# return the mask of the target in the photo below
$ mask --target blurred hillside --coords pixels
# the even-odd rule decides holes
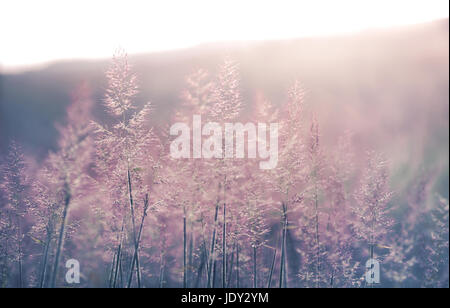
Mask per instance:
[[[308,113],[313,109],[322,124],[322,134],[326,142],[333,143],[339,135],[348,130],[353,130],[355,145],[362,151],[370,147],[385,152],[393,162],[394,180],[398,179],[396,186],[402,186],[402,181],[426,170],[436,170],[438,179],[436,190],[448,197],[449,107],[449,20],[388,30],[369,31],[354,35],[278,41],[213,43],[189,49],[160,53],[133,55],[131,61],[139,77],[142,91],[137,99],[141,105],[150,100],[156,107],[155,119],[161,122],[170,117],[172,111],[179,103],[185,77],[196,68],[203,68],[214,72],[224,55],[230,55],[241,64],[243,93],[248,103],[258,95],[263,95],[276,104],[284,103],[287,88],[296,79],[302,82],[307,92]],[[59,62],[45,68],[17,74],[0,74],[0,153],[4,151],[9,141],[13,137],[23,144],[28,152],[42,158],[55,144],[56,134],[54,123],[62,120],[66,107],[70,101],[70,93],[81,84],[87,83],[97,104],[96,117],[103,117],[101,102],[105,85],[104,73],[110,60]]]

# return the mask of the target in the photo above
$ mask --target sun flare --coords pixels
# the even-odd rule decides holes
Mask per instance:
[[[1,35],[0,64],[6,69],[60,59],[108,57],[117,46],[122,46],[132,53],[167,50],[192,46],[207,42],[233,40],[257,40],[280,39],[307,36],[329,35],[355,32],[373,28],[420,23],[448,16],[449,3],[445,0],[422,1],[418,0],[410,1],[403,0],[393,1],[324,0],[318,1],[252,1],[218,1],[204,0],[182,1],[173,0],[165,1],[66,1],[62,2],[53,0],[33,1],[18,0],[3,4],[0,16],[0,31]]]

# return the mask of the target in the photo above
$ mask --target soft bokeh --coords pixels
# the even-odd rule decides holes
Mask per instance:
[[[372,256],[382,261],[382,287],[448,287],[449,113],[449,24],[447,19],[428,23],[351,34],[271,41],[213,43],[175,51],[125,56],[119,52],[112,66],[109,60],[63,61],[30,71],[0,75],[0,159],[2,166],[0,184],[0,287],[65,286],[62,263],[71,258],[79,259],[82,266],[82,287],[220,287],[357,287],[364,286],[364,264]],[[253,161],[221,161],[171,160],[168,155],[168,127],[175,121],[190,119],[195,112],[208,118],[281,123],[280,160],[276,169],[269,172],[258,171]]]

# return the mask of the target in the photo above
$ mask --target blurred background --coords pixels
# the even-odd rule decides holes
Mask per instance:
[[[334,144],[342,132],[353,130],[355,147],[360,151],[372,148],[384,152],[390,159],[395,188],[404,189],[409,180],[426,171],[435,174],[435,191],[448,199],[449,109],[449,38],[448,1],[193,1],[81,1],[65,2],[45,0],[37,2],[21,0],[2,4],[0,21],[0,154],[5,152],[7,145],[12,138],[23,144],[25,151],[38,159],[43,158],[55,145],[57,134],[54,124],[62,120],[73,91],[82,84],[88,84],[97,103],[96,116],[103,117],[102,99],[105,87],[105,72],[112,54],[119,47],[126,49],[138,75],[141,89],[138,99],[139,105],[151,101],[156,107],[155,121],[161,123],[168,120],[179,103],[186,75],[199,68],[215,71],[224,56],[230,56],[240,63],[242,74],[242,90],[248,103],[257,97],[265,97],[275,104],[284,104],[288,87],[296,80],[302,83],[307,93],[306,100],[308,108],[316,113],[322,126],[322,136],[327,143]]]
[[[26,154],[39,164],[57,146],[58,132],[55,125],[64,121],[66,110],[79,86],[88,87],[95,103],[94,118],[108,121],[103,102],[107,81],[105,75],[112,55],[120,47],[126,51],[139,80],[140,92],[137,97],[137,105],[142,106],[150,101],[154,106],[153,122],[158,126],[169,124],[182,101],[181,96],[188,75],[201,68],[215,74],[224,57],[230,57],[240,64],[242,92],[246,105],[263,98],[280,107],[287,102],[287,89],[298,80],[305,90],[305,118],[317,117],[326,156],[333,158],[339,137],[350,131],[356,159],[363,160],[368,149],[382,152],[389,162],[390,188],[394,193],[392,204],[395,218],[406,225],[404,235],[396,229],[393,237],[401,244],[409,245],[405,238],[418,238],[434,225],[412,224],[411,230],[407,229],[409,212],[421,213],[437,207],[436,196],[449,199],[449,2],[445,0],[357,0],[273,1],[235,0],[96,1],[16,0],[0,3],[0,165],[11,141],[16,140],[23,148]],[[420,242],[413,240],[412,260],[426,254]],[[447,250],[441,275],[448,285],[448,234],[447,230]],[[414,273],[422,284],[424,271],[420,270]],[[88,284],[101,285],[100,280],[89,279]],[[407,281],[401,286],[416,286],[414,281]],[[409,258],[399,255],[400,264]],[[96,250],[88,248],[86,258]],[[393,279],[386,286],[398,286]],[[296,251],[290,253],[297,260]]]

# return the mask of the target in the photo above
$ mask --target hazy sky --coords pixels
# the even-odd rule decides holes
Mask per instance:
[[[190,46],[205,42],[227,40],[253,40],[286,38],[354,32],[372,28],[411,24],[429,21],[440,18],[448,17],[449,5],[448,0],[301,0],[290,1],[240,0],[171,0],[149,1],[80,0],[72,1],[50,0],[2,0],[0,7],[0,64],[5,69],[13,69],[33,64],[37,64],[59,59],[109,57],[117,47],[123,47],[130,53],[165,50]]]

